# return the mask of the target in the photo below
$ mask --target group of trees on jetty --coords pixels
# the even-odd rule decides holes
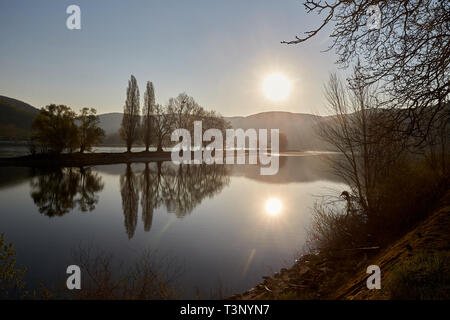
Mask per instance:
[[[140,140],[144,145],[148,153],[150,146],[156,146],[157,151],[162,152],[164,147],[170,146],[172,142],[170,139],[171,133],[178,128],[188,129],[193,136],[194,121],[202,121],[203,131],[213,128],[223,131],[231,126],[224,118],[214,111],[208,111],[198,104],[193,97],[183,93],[174,98],[170,98],[166,105],[156,104],[154,84],[148,80],[146,86],[146,90],[144,94],[144,104],[142,108],[142,114],[140,108],[140,97],[138,85],[135,77],[131,74],[126,94],[126,99],[120,132],[121,138],[126,142],[127,152],[130,152],[133,146]]]
[[[213,128],[223,131],[231,126],[223,117],[214,111],[208,111],[197,103],[192,97],[183,92],[174,98],[170,98],[166,105],[156,104],[154,84],[148,80],[144,97],[144,102],[141,113],[139,88],[135,77],[131,75],[126,92],[126,97],[121,127],[119,131],[121,139],[125,142],[127,152],[131,152],[132,147],[139,143],[143,144],[147,153],[153,145],[159,152],[163,151],[163,147],[170,147],[173,143],[170,138],[172,132],[178,128],[188,129],[193,135],[193,121],[202,121],[203,131]],[[30,150],[33,155],[38,150],[43,153],[81,152],[91,151],[92,147],[101,142],[105,135],[100,125],[100,121],[94,108],[82,108],[77,115],[69,106],[51,104],[41,109],[39,114],[32,123],[33,134],[30,140]]]
[[[52,152],[58,154],[64,151],[72,152],[78,150],[82,153],[85,151],[90,151],[93,145],[99,143],[104,136],[104,132],[99,126],[99,119],[96,115],[96,110],[92,108],[82,108],[77,115],[71,108],[64,105],[58,105],[52,104],[45,107],[41,108],[40,112],[33,122],[32,127],[33,133],[30,140],[30,150],[32,154],[36,153],[38,146],[42,153]]]

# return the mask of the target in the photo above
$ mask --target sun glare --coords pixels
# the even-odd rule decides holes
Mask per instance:
[[[282,205],[280,200],[276,198],[271,198],[266,201],[266,211],[269,215],[274,216],[278,215],[280,212],[282,208]]]
[[[265,77],[263,84],[263,91],[266,97],[267,98],[273,101],[280,101],[284,100],[289,96],[291,88],[291,83],[288,78],[281,74],[272,74]]]

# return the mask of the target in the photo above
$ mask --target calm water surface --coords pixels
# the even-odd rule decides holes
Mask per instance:
[[[91,247],[112,254],[116,260],[126,264],[136,260],[144,251],[152,252],[155,260],[167,259],[181,271],[176,281],[183,289],[184,298],[194,298],[198,293],[205,298],[213,297],[221,287],[224,294],[243,292],[251,288],[264,276],[291,265],[305,244],[307,229],[310,223],[311,209],[318,195],[345,188],[344,184],[331,174],[320,156],[280,156],[280,170],[276,176],[259,176],[259,166],[244,165],[228,166],[185,165],[180,167],[169,162],[142,164],[97,166],[86,168],[70,168],[46,170],[27,168],[0,168],[0,230],[15,244],[18,264],[28,268],[27,279],[29,283],[54,283],[64,278],[67,266],[74,263],[73,250],[80,247]]]

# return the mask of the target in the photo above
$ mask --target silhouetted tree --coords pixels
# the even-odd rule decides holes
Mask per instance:
[[[105,135],[103,129],[99,127],[100,120],[98,116],[96,116],[96,110],[92,108],[82,108],[77,118],[80,123],[78,127],[79,145],[80,153],[91,150],[92,146],[100,142]]]
[[[350,86],[345,86],[337,76],[333,74],[325,88],[325,92],[330,113],[335,115],[319,125],[319,135],[327,142],[340,152],[342,156],[334,156],[329,158],[337,175],[342,177],[352,190],[347,199],[352,198],[364,214],[370,219],[377,208],[377,196],[376,187],[383,177],[388,176],[390,166],[402,154],[402,149],[397,143],[392,131],[385,131],[382,125],[392,115],[381,108],[375,92],[363,84]],[[354,77],[358,80],[358,71],[356,67]]]
[[[175,98],[170,98],[169,102],[167,107],[168,113],[173,115],[173,124],[175,129],[181,128],[189,130],[191,132],[191,136],[193,136],[193,124],[195,120],[200,120],[203,110],[203,108],[190,96],[185,93],[181,93]]]
[[[225,133],[226,129],[232,127],[229,123],[223,119],[221,115],[214,111],[207,111],[195,101],[195,99],[185,93],[181,93],[175,98],[171,98],[168,103],[167,112],[173,115],[173,123],[174,129],[182,128],[188,130],[193,138],[194,132],[194,121],[202,121],[202,134],[209,129],[217,129]],[[205,146],[211,142],[204,141],[202,146]]]
[[[65,150],[72,151],[78,146],[79,137],[77,127],[75,123],[75,113],[68,107],[64,105],[59,105],[51,104],[41,109],[38,115],[34,120],[32,124],[33,136],[33,140],[48,150],[53,152],[60,153]]]
[[[139,90],[136,79],[132,74],[131,78],[128,83],[127,93],[123,116],[120,130],[120,134],[123,140],[126,142],[127,152],[130,152],[133,145],[135,141],[139,139],[140,123],[140,109]]]
[[[231,124],[223,118],[220,114],[215,111],[208,111],[204,110],[201,114],[202,126],[203,134],[206,130],[211,129],[217,129],[221,131],[223,135],[224,137],[225,135],[226,129],[227,129],[231,128]],[[209,144],[211,142],[207,141],[203,141],[203,146],[205,146]]]
[[[163,106],[159,104],[156,104],[154,110],[154,128],[152,134],[156,143],[157,147],[157,151],[159,152],[163,151],[163,146],[169,145],[170,141],[170,136],[174,128],[174,118],[173,114],[168,112],[168,108]]]
[[[329,49],[335,49],[339,57],[337,62],[342,66],[346,66],[360,59],[362,67],[359,80],[368,85],[378,82],[391,107],[407,109],[407,112],[397,112],[395,121],[399,131],[404,133],[408,141],[417,145],[425,140],[427,135],[440,132],[436,125],[448,126],[450,116],[448,112],[439,112],[448,104],[450,91],[450,74],[449,70],[450,60],[450,1],[424,0],[384,1],[363,0],[359,1],[335,0],[308,0],[304,2],[307,12],[325,14],[321,25],[317,28],[307,32],[305,37],[296,37],[294,41],[283,42],[290,44],[298,44],[313,37],[332,23],[331,36],[333,41]],[[371,14],[368,10],[373,4],[379,8],[381,15],[381,22],[378,28],[367,28],[367,22]],[[441,116],[445,121],[434,121]],[[421,139],[410,139],[411,135]]]
[[[143,117],[142,124],[142,138],[147,152],[148,151],[152,141],[152,135],[151,133],[153,126],[152,122],[154,121],[153,118],[154,118],[153,111],[155,104],[155,96],[154,87],[152,82],[148,81],[146,89],[144,96]]]

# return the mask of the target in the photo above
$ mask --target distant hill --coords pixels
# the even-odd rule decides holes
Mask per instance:
[[[323,119],[322,117],[309,114],[273,111],[271,112],[265,112],[252,115],[245,117],[225,117],[231,124],[233,128],[238,128],[247,129],[251,128],[260,129],[264,128],[271,129],[280,129],[280,134],[284,134],[287,138],[287,150],[328,150],[325,143],[318,138],[315,128],[319,122]]]
[[[287,149],[292,150],[328,150],[324,142],[319,139],[315,133],[315,126],[324,118],[310,114],[283,112],[274,111],[260,113],[244,117],[240,116],[232,117],[224,117],[225,120],[229,121],[233,128],[241,128],[245,130],[251,128],[260,129],[264,128],[271,129],[280,129],[280,133],[285,134],[287,138]],[[122,113],[109,113],[99,115],[100,121],[100,125],[107,135],[117,135],[119,129],[121,124],[122,117]]]
[[[26,103],[19,100],[3,96],[0,96],[0,139],[4,140],[17,139],[23,139],[28,137],[31,131],[31,123],[38,113],[38,109]]]
[[[326,118],[309,114],[273,111],[260,113],[248,116],[225,117],[225,120],[229,121],[233,128],[241,128],[245,130],[251,128],[260,129],[265,128],[269,129],[276,128],[280,129],[280,133],[287,137],[287,150],[328,150],[326,144],[318,138],[315,132],[315,125]],[[12,138],[21,139],[28,137],[31,131],[31,123],[40,110],[22,101],[2,96],[0,96],[0,140],[8,140]],[[118,134],[122,118],[122,113],[107,113],[99,115],[100,125],[106,133],[105,144],[121,144],[122,142]]]
[[[100,114],[99,116],[100,122],[100,127],[104,130],[106,135],[117,134],[121,125],[121,123],[123,115],[122,113],[108,113],[104,114]]]

